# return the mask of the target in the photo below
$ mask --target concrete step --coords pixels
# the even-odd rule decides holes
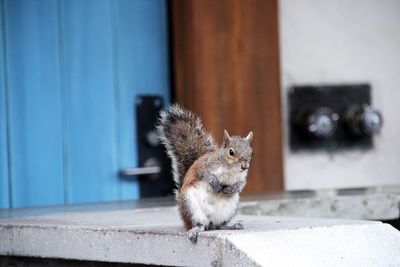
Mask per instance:
[[[128,210],[100,212],[72,212],[8,219],[0,219],[0,255],[5,255],[98,261],[136,263],[181,266],[336,266],[400,266],[400,232],[389,225],[378,222],[355,220],[321,219],[256,216],[238,216],[235,221],[241,221],[247,229],[239,231],[210,231],[201,233],[197,244],[192,244],[187,238],[175,208],[159,208],[161,209]]]

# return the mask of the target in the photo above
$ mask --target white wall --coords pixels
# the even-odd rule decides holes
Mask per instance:
[[[375,147],[372,151],[364,152],[356,151],[331,154],[322,152],[306,153],[293,153],[289,151],[287,140],[287,129],[285,129],[285,189],[307,189],[355,187],[394,184],[400,184],[400,0],[280,0],[280,38],[282,99],[285,117],[287,112],[286,99],[288,87],[296,84],[347,83],[368,82],[372,85],[374,105],[382,110],[384,118],[384,128],[380,135],[375,138]]]

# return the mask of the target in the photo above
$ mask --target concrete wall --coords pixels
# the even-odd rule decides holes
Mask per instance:
[[[285,189],[335,188],[369,186],[400,183],[400,120],[399,115],[400,103],[400,0],[352,0],[305,0],[299,1],[279,0],[280,18],[281,88],[285,119],[287,114],[286,98],[288,87],[297,84],[346,83],[368,82],[372,85],[374,105],[382,110],[384,118],[384,128],[380,135],[375,138],[375,147],[372,151],[364,152],[358,151],[334,153],[330,154],[322,152],[314,153],[290,153],[287,143],[287,125],[285,125],[286,138],[284,146],[285,156]]]

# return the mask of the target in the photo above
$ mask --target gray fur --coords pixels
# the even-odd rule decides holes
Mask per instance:
[[[219,180],[218,177],[210,172],[210,168],[211,170],[214,164],[215,166],[215,160],[209,163],[210,166],[204,165],[208,167],[200,169],[197,170],[197,174],[200,179],[205,181],[210,185],[214,192],[218,193],[222,192],[222,184]]]
[[[246,183],[245,181],[239,181],[233,184],[224,184],[219,181],[218,177],[214,175],[207,171],[204,170],[200,173],[199,173],[202,179],[206,180],[213,190],[214,192],[218,193],[222,193],[230,195],[230,194],[239,193],[242,191]]]
[[[223,188],[221,183],[219,182],[218,178],[214,175],[210,174],[207,178],[209,184],[214,191],[214,192],[218,193],[222,192],[222,188]]]
[[[239,181],[231,185],[221,185],[221,192],[225,194],[229,194],[240,193],[243,189],[246,183],[244,182],[246,181]]]

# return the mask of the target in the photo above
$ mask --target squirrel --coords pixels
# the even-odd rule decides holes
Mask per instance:
[[[181,219],[186,229],[189,240],[196,244],[198,233],[207,230],[242,230],[244,226],[240,223],[227,225],[237,212],[239,203],[239,194],[245,186],[251,159],[253,154],[251,144],[253,137],[252,131],[244,138],[237,136],[230,136],[225,129],[222,146],[218,148],[210,134],[205,131],[200,118],[177,104],[173,104],[167,111],[161,111],[157,128],[159,138],[165,146],[172,163],[173,178],[177,188],[175,194]]]

